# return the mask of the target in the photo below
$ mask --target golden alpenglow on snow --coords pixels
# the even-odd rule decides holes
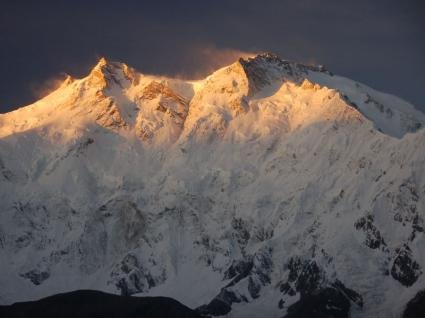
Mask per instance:
[[[421,318],[425,317],[425,80],[425,1],[255,0],[172,0],[150,1],[118,0],[29,1],[3,0],[0,6],[0,318]]]

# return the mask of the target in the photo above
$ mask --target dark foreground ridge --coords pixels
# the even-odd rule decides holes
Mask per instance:
[[[200,317],[196,312],[185,306],[172,298],[162,297],[137,297],[113,295],[98,291],[86,290],[80,290],[67,293],[59,294],[35,301],[18,303],[8,306],[0,306],[0,317],[4,318],[39,317],[48,318],[52,317],[69,318],[91,318],[96,317],[101,318],[108,317],[131,318],[135,317],[140,318],[171,317],[194,318]]]
[[[403,314],[403,318],[408,318],[425,317],[425,290],[423,290],[418,292],[414,298],[410,300],[406,306],[405,310]]]

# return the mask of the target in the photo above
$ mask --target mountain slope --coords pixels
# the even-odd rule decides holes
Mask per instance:
[[[187,81],[144,75],[123,64],[101,60],[84,79],[67,79],[60,88],[34,104],[0,116],[0,196],[2,204],[0,216],[0,285],[5,286],[0,293],[1,303],[28,300],[75,289],[98,289],[115,293],[170,296],[205,314],[269,317],[291,316],[303,304],[326,298],[343,316],[350,312],[353,317],[399,316],[407,302],[424,288],[425,134],[425,116],[408,103],[355,82],[332,74],[323,68],[283,61],[269,53],[246,60],[242,59],[200,81]]]

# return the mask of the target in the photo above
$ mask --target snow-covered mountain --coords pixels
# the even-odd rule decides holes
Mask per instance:
[[[425,128],[425,115],[403,100],[334,74],[325,69],[281,60],[273,54],[261,54],[220,69],[201,81],[189,81],[141,74],[124,64],[100,60],[87,77],[80,79],[67,78],[57,90],[33,104],[0,116],[0,304],[6,304],[78,289],[96,289],[115,293],[172,297],[204,314],[238,317],[293,317],[314,304],[328,314],[357,317],[399,317],[408,301],[425,288]]]

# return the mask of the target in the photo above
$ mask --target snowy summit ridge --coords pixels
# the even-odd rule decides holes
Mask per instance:
[[[85,78],[77,79],[68,77],[59,88],[35,103],[0,116],[0,287],[0,305],[77,289],[96,289],[115,293],[170,296],[206,315],[241,317],[291,317],[312,302],[319,300],[332,306],[316,309],[328,315],[340,313],[354,317],[400,316],[409,300],[425,287],[424,213],[425,207],[425,115],[403,100],[334,74],[321,67],[286,61],[273,54],[267,53],[246,59],[240,59],[197,82],[143,74],[124,64],[101,59]]]

